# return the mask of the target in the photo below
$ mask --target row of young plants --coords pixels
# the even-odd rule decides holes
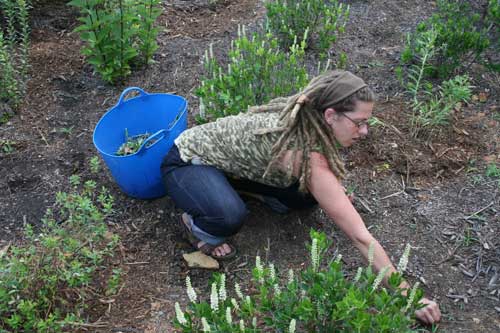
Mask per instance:
[[[179,303],[175,303],[175,313],[174,324],[178,332],[216,332],[220,333],[295,332],[411,332],[411,326],[415,323],[414,312],[420,307],[419,302],[423,294],[416,283],[410,291],[400,289],[402,274],[408,262],[410,249],[408,245],[398,267],[398,272],[389,276],[387,290],[381,284],[388,269],[382,269],[377,275],[372,271],[373,255],[373,246],[370,250],[368,267],[359,269],[354,277],[348,279],[342,270],[341,255],[325,264],[325,254],[331,243],[324,234],[311,230],[310,264],[299,272],[291,269],[283,274],[277,271],[272,263],[265,265],[258,256],[253,271],[253,278],[245,294],[239,284],[235,282],[234,291],[227,290],[225,275],[215,275],[212,283],[209,297],[200,297],[192,286],[189,276],[185,279],[189,301],[186,308],[182,309]]]
[[[5,103],[14,108],[18,106],[26,90],[26,85],[28,77],[29,49],[30,44],[29,11],[31,5],[29,0],[0,0],[0,13],[3,13],[1,20],[5,22],[5,30],[0,24],[0,103]],[[8,119],[0,119],[0,124],[5,123]],[[9,116],[6,112],[4,118]]]
[[[154,53],[158,47],[156,40],[159,30],[155,23],[161,12],[161,0],[72,0],[68,4],[79,9],[81,23],[75,30],[86,44],[81,51],[97,73],[107,82],[116,83],[123,81],[133,69],[152,62]],[[273,70],[269,65],[276,64],[288,54],[290,48],[293,59],[280,69],[281,73],[297,65],[303,56],[304,49],[309,48],[317,49],[322,59],[326,59],[330,48],[339,33],[343,32],[350,8],[335,1],[286,1],[276,0],[265,2],[268,10],[267,23],[267,31],[264,35],[251,38],[250,45],[243,40],[235,41],[236,46],[250,56],[258,52],[260,63],[254,66],[253,71]],[[0,90],[0,100],[6,100],[14,107],[18,105],[24,94],[28,71],[29,29],[28,10],[30,6],[29,0],[0,0],[0,4],[7,23],[6,33],[0,32],[0,68],[4,74],[0,80],[5,89]],[[281,91],[287,93],[304,85],[303,75],[299,73],[299,77]],[[262,45],[271,47],[277,54],[267,62],[262,62],[269,53],[262,54]],[[256,84],[259,88],[270,88],[269,84],[260,85]],[[343,53],[339,60],[345,63],[346,59]],[[242,73],[242,80],[247,77],[247,73]],[[281,92],[273,91],[270,96]],[[229,98],[238,98],[238,94]],[[275,84],[285,82],[278,80]],[[299,68],[293,71],[304,71]],[[263,98],[257,97],[256,102]],[[234,70],[240,69],[235,66]]]
[[[26,224],[23,241],[20,245],[3,248],[0,252],[0,332],[35,332],[40,333],[73,331],[84,322],[83,315],[90,301],[97,294],[102,294],[102,298],[117,292],[121,273],[118,269],[108,272],[104,261],[113,255],[119,240],[118,236],[109,232],[105,220],[113,211],[113,198],[105,188],[99,189],[96,183],[91,180],[83,181],[79,176],[75,175],[70,178],[71,192],[57,192],[54,209],[49,209],[42,221],[39,229]],[[107,284],[96,283],[97,275],[107,277]],[[98,159],[92,160],[92,169],[98,171]]]
[[[459,110],[462,104],[470,101],[472,95],[471,90],[471,81],[466,72],[474,62],[482,62],[489,70],[498,71],[498,65],[484,60],[482,56],[489,47],[500,52],[499,32],[500,24],[500,3],[496,0],[488,0],[483,12],[472,9],[470,3],[454,0],[438,0],[436,11],[431,17],[418,24],[415,32],[406,36],[406,44],[401,56],[401,65],[396,68],[396,75],[405,89],[410,99],[409,103],[412,113],[410,128],[415,137],[424,130],[432,129],[449,123],[453,110]]]
[[[79,8],[82,15],[79,19],[82,23],[75,31],[80,33],[81,38],[86,42],[83,52],[89,62],[105,81],[115,83],[123,79],[131,73],[132,67],[152,61],[152,56],[157,48],[156,39],[158,31],[154,23],[161,12],[159,0],[73,0],[69,4]],[[317,49],[322,59],[327,59],[329,49],[336,40],[339,33],[343,32],[349,13],[349,7],[338,3],[338,1],[321,1],[317,0],[299,1],[294,0],[290,1],[275,0],[266,2],[267,13],[267,31],[274,36],[266,41],[258,37],[259,42],[272,45],[275,50],[278,43],[282,50],[287,50],[295,45],[302,45],[302,48],[312,48]],[[345,62],[345,54],[340,56]],[[284,52],[278,56],[283,57]],[[276,62],[274,58],[271,63]]]

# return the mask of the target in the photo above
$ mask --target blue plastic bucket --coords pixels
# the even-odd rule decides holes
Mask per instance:
[[[121,189],[130,196],[142,199],[150,199],[160,197],[167,194],[161,179],[160,168],[163,158],[173,145],[175,139],[187,126],[187,101],[181,96],[159,93],[150,94],[137,87],[130,87],[123,91],[116,105],[109,110],[100,120],[95,127],[93,135],[93,142],[110,171],[113,177]],[[151,134],[134,154],[123,156],[116,155],[117,151],[126,140],[126,133],[130,137],[147,133]],[[132,91],[140,92],[138,96],[125,100],[125,96]]]

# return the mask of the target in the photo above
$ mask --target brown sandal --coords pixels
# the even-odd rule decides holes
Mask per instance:
[[[204,242],[194,236],[191,229],[184,220],[183,215],[187,213],[183,213],[180,218],[181,225],[183,226],[183,237],[192,245],[194,249],[200,251],[206,255],[210,256],[215,259],[220,260],[228,260],[235,257],[237,253],[236,248],[230,244],[226,242],[221,243],[216,245],[212,245]],[[228,254],[220,256],[214,255],[213,252],[215,249],[224,243],[228,245],[231,250]],[[204,245],[200,245],[201,242]]]

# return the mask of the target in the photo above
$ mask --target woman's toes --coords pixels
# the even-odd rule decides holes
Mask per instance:
[[[231,249],[228,244],[224,243],[222,246],[225,253],[225,254],[229,254],[231,251]]]
[[[224,256],[230,253],[231,252],[231,248],[226,244],[225,243],[217,247],[213,250],[213,255],[218,256]]]

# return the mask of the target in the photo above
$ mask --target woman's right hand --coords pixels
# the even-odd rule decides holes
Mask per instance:
[[[435,302],[426,298],[421,298],[420,303],[425,305],[424,307],[414,312],[417,318],[417,319],[426,324],[430,325],[440,321],[441,317],[441,313],[439,307],[439,305]]]

